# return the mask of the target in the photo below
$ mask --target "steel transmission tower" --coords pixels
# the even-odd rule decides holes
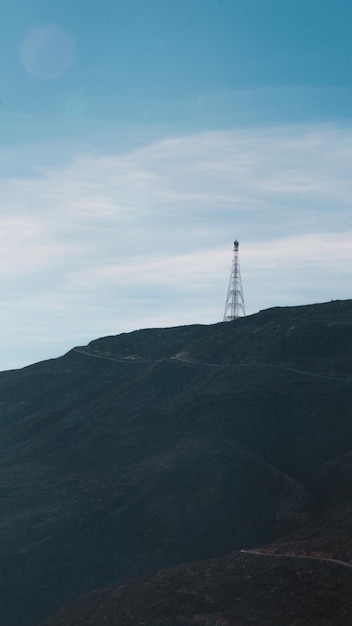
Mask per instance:
[[[224,314],[223,321],[231,321],[236,319],[241,316],[245,316],[245,309],[242,284],[239,261],[239,243],[236,239],[234,245],[232,267]]]

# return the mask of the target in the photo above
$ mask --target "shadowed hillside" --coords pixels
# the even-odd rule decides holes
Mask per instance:
[[[268,556],[233,552],[229,556],[161,571],[156,575],[119,587],[101,590],[83,597],[47,622],[43,626],[133,626],[141,624],[148,626],[245,626],[252,624],[263,626],[342,626],[349,623],[352,609],[351,585],[352,571],[336,564],[310,559]]]
[[[129,580],[179,564],[226,555],[232,551],[280,541],[303,541],[305,529],[331,524],[345,538],[346,510],[349,498],[348,477],[352,475],[348,454],[352,448],[352,301],[265,311],[227,324],[146,330],[98,340],[56,359],[0,375],[0,447],[1,453],[0,588],[2,624],[6,626],[33,626],[79,594]]]

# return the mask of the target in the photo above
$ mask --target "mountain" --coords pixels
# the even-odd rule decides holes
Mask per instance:
[[[334,598],[341,615],[349,607],[342,601],[351,572],[345,567],[339,572],[340,592],[335,592],[337,563],[235,552],[261,546],[260,552],[308,554],[344,560],[352,558],[350,524],[352,473],[352,300],[299,307],[270,309],[229,323],[143,330],[91,342],[88,346],[75,348],[61,358],[0,374],[1,517],[0,522],[0,609],[3,626],[35,626],[81,594],[88,594],[47,624],[99,624],[103,621],[88,621],[87,612],[104,601],[106,624],[153,623],[166,619],[163,607],[167,603],[169,624],[213,623],[225,613],[229,624],[250,623],[248,601],[244,601],[242,621],[234,622],[229,593],[221,595],[228,569],[234,572],[234,583],[243,569],[245,578],[261,571],[260,582],[248,587],[254,605],[262,606],[259,624],[275,623],[265,589],[280,588],[275,578],[281,570],[286,598],[297,604],[295,581],[310,594],[307,580],[315,580],[310,589],[322,588],[305,603],[314,610],[312,598]],[[190,596],[183,604],[174,592],[195,570]],[[157,609],[144,619],[147,589]],[[315,623],[298,621],[283,618],[276,624]],[[214,592],[216,613],[205,599]],[[114,597],[127,610],[118,614]],[[245,587],[239,585],[239,597],[247,598]],[[142,582],[125,584],[142,576],[150,576]],[[204,577],[211,581],[212,593],[204,583]]]

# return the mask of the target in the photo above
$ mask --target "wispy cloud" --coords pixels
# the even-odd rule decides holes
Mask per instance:
[[[33,176],[14,175],[0,179],[2,206],[0,217],[0,274],[3,286],[3,323],[8,339],[3,341],[2,368],[10,366],[9,355],[16,340],[19,345],[25,333],[33,339],[33,357],[40,341],[46,343],[46,353],[38,352],[38,358],[62,351],[76,343],[101,335],[151,325],[217,321],[221,319],[231,264],[232,240],[239,237],[247,308],[249,312],[272,305],[291,304],[349,296],[348,278],[352,260],[351,181],[352,128],[321,125],[223,131],[169,138],[122,153],[96,154],[76,154],[62,167],[40,167]]]

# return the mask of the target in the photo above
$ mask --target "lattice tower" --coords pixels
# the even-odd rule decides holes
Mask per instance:
[[[245,316],[245,309],[242,284],[239,260],[239,243],[236,239],[234,245],[232,267],[228,290],[223,321],[231,321],[237,319],[238,317]]]

